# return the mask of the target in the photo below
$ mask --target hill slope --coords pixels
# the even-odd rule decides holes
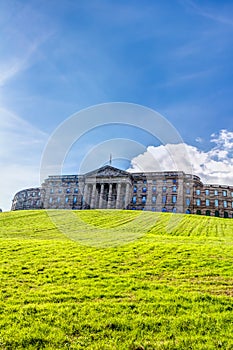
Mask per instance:
[[[1,289],[0,310],[2,316],[0,320],[0,349],[163,349],[233,349],[233,343],[233,245],[233,220],[195,216],[172,215],[164,213],[95,210],[75,212],[61,211],[29,211],[5,213],[0,214],[0,246],[1,252],[0,277]],[[95,235],[94,241],[87,236]]]

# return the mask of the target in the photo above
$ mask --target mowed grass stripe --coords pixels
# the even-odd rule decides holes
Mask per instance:
[[[5,213],[0,214],[0,282],[1,286],[0,305],[0,349],[160,349],[233,349],[233,249],[232,245],[233,223],[230,219],[223,219],[186,215],[159,213],[120,211],[88,211],[74,212],[69,216],[69,211],[57,212],[36,211]],[[122,236],[130,231],[143,233],[139,238],[129,243],[115,247],[101,248],[86,246],[71,240],[57,229],[50,216],[61,218],[77,216],[80,229],[85,230],[86,234],[96,232],[108,233],[113,232]],[[78,229],[73,221],[71,225]],[[65,225],[69,225],[64,219]]]

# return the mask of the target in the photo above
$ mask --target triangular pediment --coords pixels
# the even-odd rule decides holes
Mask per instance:
[[[131,177],[131,174],[126,171],[119,169],[109,165],[107,165],[100,168],[90,172],[86,173],[85,176],[98,177]]]

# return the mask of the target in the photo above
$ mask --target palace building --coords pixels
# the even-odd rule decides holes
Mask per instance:
[[[12,210],[38,209],[71,209],[75,210],[88,209],[114,209],[147,210],[151,211],[180,213],[195,214],[229,218],[233,218],[233,186],[203,184],[201,180],[198,176],[185,173],[181,171],[155,172],[133,173],[118,169],[110,165],[107,165],[98,169],[82,175],[60,175],[50,176],[42,183],[41,187],[22,190],[15,194],[12,204]]]

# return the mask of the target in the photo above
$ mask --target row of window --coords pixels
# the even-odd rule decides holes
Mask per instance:
[[[222,196],[225,197],[228,195],[227,190],[222,190]],[[210,190],[208,189],[205,190],[205,195],[208,196],[210,195]],[[214,191],[214,195],[216,196],[219,195],[219,191],[215,189]],[[201,194],[201,190],[199,189],[196,190],[196,195],[200,195]],[[233,192],[231,192],[231,196],[233,197]]]
[[[65,193],[71,193],[72,191],[72,189],[70,188],[66,188],[65,191]],[[78,188],[77,187],[73,189],[74,194],[75,193],[78,193]],[[52,187],[50,190],[50,194],[53,194],[54,193],[54,189]],[[58,191],[58,193],[63,193],[63,189],[61,188],[59,188]]]
[[[177,186],[172,186],[172,192],[177,192]],[[143,186],[145,187],[142,187],[142,192],[145,193],[147,192],[147,187]],[[134,186],[133,191],[135,193],[137,193],[138,189],[137,186]],[[162,187],[162,192],[166,192],[167,191],[167,187],[165,186]],[[152,188],[152,192],[155,193],[156,191],[156,186],[153,186]]]
[[[201,199],[197,198],[196,201],[196,206],[201,206]],[[214,201],[214,206],[217,207],[219,206],[219,201],[220,200],[216,199]],[[210,200],[208,199],[205,200],[205,205],[206,207],[210,206]],[[223,207],[226,208],[228,207],[228,203],[225,199],[223,202]],[[233,202],[231,202],[231,206],[233,209]]]
[[[59,197],[55,198],[51,197],[50,196],[49,201],[50,204],[55,203],[61,203],[61,198]],[[66,198],[65,196],[65,203],[69,203],[72,199],[74,205],[75,204],[77,203],[77,197],[75,196],[74,195],[73,199],[67,196]]]
[[[142,204],[145,204],[147,201],[147,196],[142,196],[141,201]],[[165,195],[163,196],[162,197],[162,203],[165,204],[167,203],[167,196]],[[173,204],[177,202],[177,196],[175,195],[172,196],[172,201],[171,201]],[[137,196],[133,196],[132,200],[133,204],[136,204],[137,202]],[[156,203],[156,196],[152,196],[151,201],[152,203]]]

